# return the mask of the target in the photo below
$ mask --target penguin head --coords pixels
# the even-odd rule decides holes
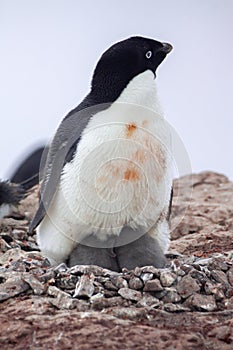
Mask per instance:
[[[112,102],[116,99],[131,80],[136,76],[147,70],[151,70],[156,78],[156,71],[161,62],[165,59],[166,55],[172,50],[172,44],[164,43],[151,39],[137,36],[122,41],[115,44],[105,51],[98,62],[95,69],[92,80],[92,88],[91,92],[95,95],[100,97],[100,99],[109,99],[101,102]]]

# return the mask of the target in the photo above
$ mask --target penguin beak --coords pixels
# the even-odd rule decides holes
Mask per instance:
[[[171,44],[167,43],[162,43],[163,46],[160,51],[161,51],[167,54],[170,53],[173,48]]]

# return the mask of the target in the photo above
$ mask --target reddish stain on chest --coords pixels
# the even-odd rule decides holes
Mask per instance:
[[[146,157],[146,155],[144,151],[142,150],[137,150],[134,155],[133,158],[133,160],[134,158],[137,162],[142,163],[145,161]]]
[[[134,169],[132,169],[128,168],[124,173],[124,177],[123,179],[127,181],[135,181],[139,179],[139,175],[137,171]]]
[[[128,138],[132,137],[133,134],[136,130],[137,129],[137,125],[134,123],[129,123],[131,124],[127,124],[126,127],[126,137]]]

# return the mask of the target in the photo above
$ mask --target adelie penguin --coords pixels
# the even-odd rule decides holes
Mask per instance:
[[[66,262],[71,266],[78,264],[93,264],[119,271],[124,267],[131,269],[137,266],[152,265],[162,268],[166,263],[165,254],[169,245],[169,212],[172,185],[171,154],[169,129],[160,106],[155,81],[157,68],[173,48],[170,44],[143,37],[131,37],[112,46],[102,55],[95,68],[89,93],[80,104],[63,119],[50,145],[41,186],[41,195],[39,207],[31,224],[30,230],[37,228],[38,243],[43,254],[54,264]]]

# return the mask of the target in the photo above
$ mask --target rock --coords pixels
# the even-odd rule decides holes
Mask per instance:
[[[25,282],[21,273],[11,273],[10,275],[8,274],[1,274],[0,278],[4,281],[4,282],[0,284],[0,301],[6,300],[12,297],[14,297],[26,291],[30,288],[29,284]]]
[[[193,270],[190,271],[189,275],[193,278],[197,280],[201,285],[204,285],[208,279],[205,273],[204,272],[193,269]]]
[[[214,293],[215,288],[216,290],[216,284],[215,284],[212,282],[207,280],[204,286],[204,290],[207,295],[215,294]]]
[[[125,299],[135,301],[139,301],[142,297],[141,293],[139,291],[133,290],[126,288],[120,288],[118,291],[119,294]]]
[[[89,310],[89,305],[86,301],[69,298],[64,296],[63,298],[62,296],[55,299],[50,298],[50,303],[57,308],[62,310],[66,309],[70,310],[75,309],[79,311],[85,311]]]
[[[175,273],[169,271],[163,270],[165,271],[161,271],[160,276],[160,281],[162,286],[165,287],[169,287],[176,281],[177,277]]]
[[[94,276],[93,274],[89,275],[90,274],[84,274],[86,275],[82,275],[76,285],[75,294],[74,292],[74,297],[83,298],[89,298],[93,295],[94,291],[94,283],[93,285],[94,280]]]
[[[228,281],[227,276],[223,271],[213,270],[211,272],[211,277],[217,282],[228,285],[229,284]]]
[[[55,298],[50,298],[50,303],[54,306],[59,309],[72,309],[76,308],[80,311],[84,311],[88,309],[88,303],[84,302],[84,301],[71,298],[69,294],[62,291],[56,287],[54,286],[49,286],[48,289],[48,295],[52,296]]]
[[[181,297],[186,298],[193,294],[193,293],[198,291],[200,290],[200,286],[199,285],[196,281],[195,279],[188,275],[186,276],[184,276],[183,279],[178,282],[177,287],[177,291]]]
[[[226,309],[231,310],[233,310],[233,296],[230,298],[225,300],[225,305]]]
[[[67,271],[68,269],[67,265],[64,263],[62,263],[60,264],[54,268],[53,269],[55,273],[62,273]]]
[[[197,268],[200,266],[205,266],[210,264],[213,260],[213,258],[211,257],[207,258],[203,258],[197,259],[197,260],[193,262],[193,266]]]
[[[185,272],[187,275],[192,269],[193,271],[193,266],[188,264],[184,264],[180,267],[181,269],[181,270]]]
[[[71,296],[69,294],[62,291],[58,288],[55,286],[49,286],[47,291],[48,295],[53,297],[57,297],[61,296],[71,298]]]
[[[136,290],[139,290],[143,288],[143,284],[142,280],[138,277],[131,277],[129,281],[129,288]]]
[[[191,310],[189,308],[182,305],[170,303],[166,303],[165,305],[164,303],[163,309],[168,312],[186,312]]]
[[[158,292],[163,290],[163,286],[162,288],[160,281],[157,279],[153,279],[155,280],[149,280],[145,282],[145,285],[143,289],[144,292],[149,292],[153,291],[154,292]]]
[[[96,294],[100,293],[103,294],[103,289],[104,291],[105,286],[104,286],[100,283],[95,280],[94,283],[94,293],[92,294]]]
[[[229,265],[225,262],[224,261],[224,257],[223,254],[221,258],[212,259],[211,263],[207,264],[210,266],[208,266],[209,270],[221,270],[225,272],[228,271],[229,267]]]
[[[137,302],[136,306],[139,307],[145,307],[158,308],[161,304],[161,302],[156,298],[151,295],[151,294],[144,292],[142,298]]]
[[[76,288],[76,285],[79,279],[79,277],[75,275],[71,275],[67,273],[61,273],[57,276],[56,283],[57,287],[62,288],[60,289],[72,290]]]
[[[231,267],[227,273],[228,280],[231,286],[233,286],[233,267]]]
[[[163,291],[154,292],[150,292],[153,296],[159,299],[161,299],[167,294],[167,290],[161,290]]]
[[[223,290],[223,286],[220,284],[215,284],[209,281],[207,281],[204,286],[205,293],[208,295],[212,294],[213,295],[214,295],[216,300],[219,301],[223,299],[224,299],[225,295]]]
[[[39,280],[32,275],[28,273],[23,273],[22,276],[23,280],[30,286],[33,291],[34,294],[37,295],[41,295],[45,292],[46,286],[42,284]]]
[[[104,296],[107,298],[115,297],[118,296],[118,291],[116,290],[109,290],[105,289],[103,292]]]
[[[25,257],[26,255],[24,251],[23,252],[20,248],[16,248],[14,249],[10,249],[6,251],[3,255],[0,255],[0,261],[1,265],[9,264],[11,261],[11,263],[20,259],[26,258]]]
[[[113,297],[109,298],[106,298],[102,295],[97,298],[96,296],[92,296],[90,299],[90,301],[94,310],[100,310],[111,307],[120,306],[128,307],[130,304],[130,302],[128,300],[124,299],[120,296]]]
[[[113,284],[114,285],[119,289],[122,288],[126,288],[128,287],[128,283],[127,282],[123,277],[119,276],[114,276],[110,278],[110,280]]]
[[[177,290],[166,290],[167,292],[165,296],[161,298],[164,303],[177,303],[181,301],[181,297],[180,296],[176,291]]]
[[[140,277],[143,281],[145,283],[153,278],[153,273],[150,273],[142,272],[140,276]]]
[[[105,282],[104,285],[105,288],[112,291],[116,291],[120,288],[115,287],[117,286],[113,284],[111,280],[110,282],[109,280]]]
[[[0,238],[0,251],[4,253],[11,249],[11,247],[4,239]]]
[[[191,295],[185,302],[184,305],[191,308],[192,310],[205,311],[212,311],[216,310],[217,306],[214,297],[211,295],[203,295],[195,293],[196,294]]]
[[[12,231],[12,235],[13,235],[15,239],[22,240],[28,239],[27,238],[26,230],[13,229]]]
[[[38,280],[43,283],[47,283],[50,282],[54,283],[55,281],[55,272],[52,270],[47,271],[46,273],[42,273],[44,274],[38,276]]]
[[[111,274],[113,272],[111,271],[98,266],[94,265],[77,265],[72,267],[67,271],[71,274],[77,275],[88,274],[93,274],[96,276],[102,276],[107,273]]]
[[[155,276],[153,277],[159,277],[160,275],[160,269],[158,268],[153,267],[155,266],[145,266],[140,268],[141,270],[141,274],[144,273],[151,273]]]

